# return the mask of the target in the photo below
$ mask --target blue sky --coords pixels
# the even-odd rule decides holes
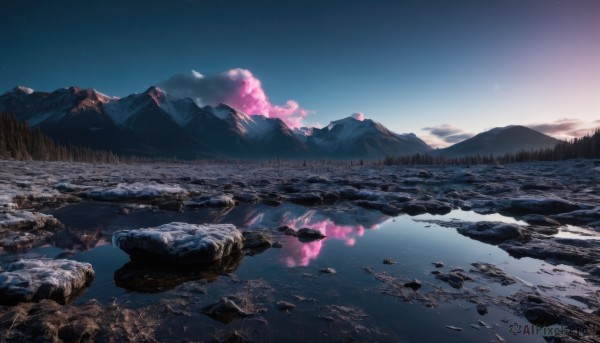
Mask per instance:
[[[0,27],[4,33],[0,61],[0,93],[19,84],[46,91],[73,85],[94,88],[109,95],[120,96],[142,91],[177,74],[194,70],[206,76],[220,75],[236,68],[247,70],[260,84],[270,104],[284,108],[290,99],[311,114],[301,117],[307,124],[324,123],[360,112],[398,132],[413,132],[440,147],[449,143],[424,128],[443,125],[458,134],[475,133],[491,127],[513,124],[553,124],[544,126],[546,132],[561,137],[573,136],[599,124],[600,111],[600,1],[551,1],[494,0],[478,1],[417,1],[173,1],[121,2],[117,1],[11,1],[4,4],[0,16]]]

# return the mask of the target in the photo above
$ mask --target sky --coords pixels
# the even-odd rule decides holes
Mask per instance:
[[[399,133],[413,132],[434,146],[442,147],[494,127],[510,125],[527,125],[560,138],[582,135],[600,124],[600,0],[479,0],[313,1],[309,0],[269,1],[109,1],[27,1],[11,0],[2,2],[0,29],[3,34],[0,52],[0,93],[20,84],[43,92],[70,86],[90,87],[112,96],[124,96],[156,85],[177,96],[191,96],[200,104],[226,102],[245,111],[281,118],[291,126],[319,126],[349,116],[372,119]]]

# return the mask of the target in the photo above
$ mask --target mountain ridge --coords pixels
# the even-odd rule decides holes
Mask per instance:
[[[154,85],[140,93],[134,93],[122,98],[108,96],[91,88],[68,87],[49,92],[41,92],[22,86],[18,86],[0,95],[0,112],[10,113],[33,128],[38,128],[61,144],[73,144],[125,154],[155,157],[204,158],[332,158],[337,159],[360,158],[374,158],[416,154],[455,155],[467,150],[484,153],[486,146],[478,135],[448,148],[434,150],[413,133],[401,134],[393,132],[380,123],[369,119],[360,120],[351,116],[334,121],[322,128],[290,128],[281,119],[247,114],[227,104],[200,106],[190,98],[175,98]],[[533,130],[527,129],[545,137],[545,147],[551,142],[559,141]],[[501,132],[511,127],[491,129]]]

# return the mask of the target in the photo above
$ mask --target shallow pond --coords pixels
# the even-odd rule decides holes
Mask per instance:
[[[95,282],[74,302],[81,303],[93,298],[105,304],[116,302],[128,308],[140,308],[162,302],[169,305],[170,315],[162,315],[163,324],[156,337],[162,341],[225,340],[233,330],[248,338],[259,341],[332,341],[487,342],[497,339],[496,334],[511,342],[544,342],[542,335],[510,334],[511,324],[527,325],[527,320],[494,303],[493,298],[510,295],[523,288],[538,287],[548,295],[578,306],[586,307],[568,297],[595,289],[582,278],[583,273],[569,266],[555,265],[529,258],[515,259],[497,247],[464,237],[454,229],[440,226],[429,221],[458,219],[468,221],[486,220],[516,222],[513,218],[456,211],[444,216],[423,215],[391,217],[343,204],[313,208],[289,204],[273,207],[265,205],[242,205],[223,211],[204,209],[176,213],[144,209],[134,210],[128,215],[118,214],[120,205],[84,202],[45,212],[53,215],[65,224],[65,229],[54,236],[52,244],[16,254],[3,254],[0,259],[7,261],[20,256],[42,256],[55,257],[68,250],[75,252],[70,258],[91,263],[96,271]],[[242,230],[268,229],[281,246],[233,260],[215,272],[192,268],[172,268],[132,265],[127,254],[111,245],[110,238],[113,232],[120,229],[156,226],[174,221],[197,223],[215,222],[236,224]],[[520,282],[506,286],[482,277],[466,283],[462,290],[454,289],[431,274],[435,261],[443,261],[442,273],[458,267],[468,272],[475,261],[494,264]],[[223,323],[202,313],[202,308],[216,302],[224,295],[235,295],[244,299],[257,311],[255,315]],[[319,229],[329,237],[322,240],[303,243],[293,236],[286,236],[273,229],[281,225]],[[418,292],[431,295],[429,300],[416,297],[408,299],[395,293],[394,286],[416,278],[423,283]],[[487,303],[488,314],[479,314],[474,303],[469,301],[469,294],[476,294]],[[296,305],[294,310],[280,311],[275,303],[282,300]],[[322,268],[335,268],[336,274],[321,273]],[[392,259],[396,264],[382,264],[383,259]],[[462,331],[450,330],[448,326],[461,327]],[[565,232],[578,233],[574,228],[566,228]],[[483,320],[489,327],[478,325]]]

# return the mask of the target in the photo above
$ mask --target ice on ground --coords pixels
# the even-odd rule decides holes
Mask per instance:
[[[0,273],[0,303],[7,304],[11,304],[22,302],[38,301],[42,299],[51,299],[60,302],[66,301],[91,282],[95,274],[91,264],[71,260],[57,259],[22,259],[11,263],[6,267],[6,271]]]
[[[174,222],[153,228],[147,228],[117,231],[113,235],[113,245],[120,248],[129,254],[134,259],[140,259],[153,258],[182,264],[201,263],[206,263],[214,261],[240,251],[243,247],[243,239],[242,234],[233,224],[193,224]]]
[[[184,197],[190,195],[187,191],[178,185],[161,184],[154,182],[136,182],[134,183],[120,183],[113,187],[105,187],[92,189],[82,193],[83,196],[97,200],[116,201],[133,199],[144,200]]]

